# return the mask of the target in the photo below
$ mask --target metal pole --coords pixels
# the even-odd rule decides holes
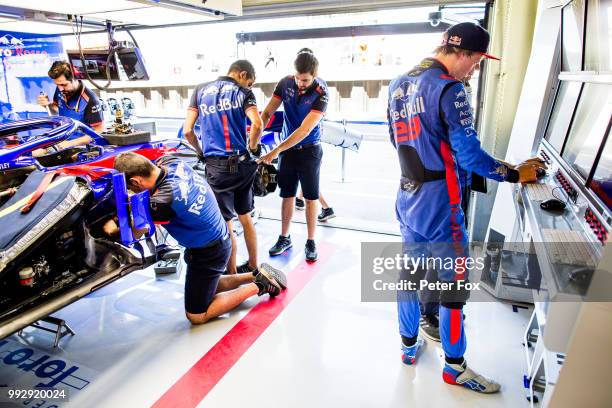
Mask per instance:
[[[344,148],[342,148],[342,152],[341,171],[341,182],[344,183],[345,183],[345,165],[346,149]]]

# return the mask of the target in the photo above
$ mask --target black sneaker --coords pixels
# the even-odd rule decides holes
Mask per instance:
[[[252,268],[249,264],[247,260],[246,262],[242,264],[237,267],[237,273],[253,273],[254,277],[256,275],[258,270],[257,268]]]
[[[421,315],[419,323],[420,329],[423,335],[429,339],[440,343],[439,323],[438,319],[436,315]]]
[[[275,245],[268,251],[271,256],[275,256],[280,254],[292,247],[290,236],[286,237],[279,235],[279,237]]]
[[[305,208],[305,201],[296,197],[295,202],[295,208],[298,210],[304,210]]]
[[[257,286],[259,290],[258,292],[258,296],[261,296],[267,293],[272,297],[277,296],[282,291],[280,284],[276,280],[272,274],[264,268],[260,268],[259,272],[255,278],[254,282]]]
[[[267,263],[262,263],[258,269],[258,273],[264,273],[269,276],[273,277],[275,281],[279,284],[282,290],[287,289],[287,279],[284,273],[280,270],[273,267]],[[265,272],[260,272],[263,270]]]
[[[313,240],[307,240],[306,243],[305,247],[305,251],[306,259],[309,261],[313,262],[317,260],[318,256],[318,254],[316,248],[315,241]]]
[[[318,221],[323,222],[335,217],[335,214],[332,208],[330,207],[328,208],[323,208],[321,212],[322,213],[318,215]]]

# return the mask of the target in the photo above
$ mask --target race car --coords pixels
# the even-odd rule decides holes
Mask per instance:
[[[123,276],[135,270],[144,268],[154,263],[159,249],[155,237],[155,228],[148,210],[148,192],[128,195],[124,175],[113,170],[114,156],[125,151],[134,151],[154,160],[163,155],[172,154],[191,159],[196,155],[181,147],[181,142],[177,140],[138,143],[121,146],[112,145],[84,124],[66,117],[51,117],[0,124],[0,338],[5,337]],[[57,151],[49,148],[78,134],[87,134],[94,140],[90,144]],[[116,218],[120,227],[120,239],[112,240],[105,236],[101,227],[109,218]],[[137,240],[132,229],[148,231],[143,237]],[[35,158],[31,152],[42,150],[43,154]]]

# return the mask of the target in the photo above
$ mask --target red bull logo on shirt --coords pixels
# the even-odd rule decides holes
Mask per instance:
[[[423,100],[423,97],[417,97],[412,104],[408,103],[402,104],[401,107],[402,107],[399,111],[395,110],[391,110],[391,118],[395,121],[399,121],[397,120],[409,118],[417,114],[423,113],[425,112],[425,108]]]
[[[243,107],[243,97],[239,97],[232,102],[230,98],[226,98],[222,99],[215,105],[202,104],[199,106],[201,114],[205,116],[208,115],[239,108]]]

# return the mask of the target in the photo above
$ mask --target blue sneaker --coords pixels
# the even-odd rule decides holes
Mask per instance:
[[[465,360],[461,365],[457,364],[450,364],[446,363],[443,372],[443,381],[452,385],[459,385],[480,393],[497,393],[500,389],[500,385],[494,381],[486,378],[474,372],[474,371],[467,367],[467,363]]]
[[[402,361],[404,364],[411,365],[415,363],[417,354],[419,349],[423,346],[424,342],[422,339],[417,339],[416,343],[412,346],[408,347],[402,344]]]
[[[279,255],[286,251],[287,250],[292,247],[292,244],[290,236],[285,237],[281,235],[279,235],[279,237],[276,243],[269,251],[270,256],[274,256]]]

